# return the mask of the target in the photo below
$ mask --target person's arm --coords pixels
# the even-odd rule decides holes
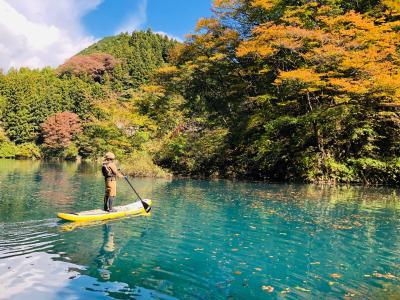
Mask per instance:
[[[124,177],[118,170],[115,164],[116,163],[111,163],[110,165],[109,163],[109,167],[116,176],[116,177],[120,178],[123,178]]]

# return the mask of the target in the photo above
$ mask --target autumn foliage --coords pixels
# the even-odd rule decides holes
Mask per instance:
[[[69,112],[61,112],[51,116],[43,123],[42,128],[42,132],[44,140],[44,146],[50,149],[55,150],[62,150],[68,147],[75,136],[82,131],[81,127],[81,123],[79,118],[76,114]]]
[[[117,63],[117,61],[112,55],[104,53],[95,53],[87,55],[77,55],[72,57],[59,67],[59,72],[61,75],[68,74],[77,76],[84,75],[88,75],[92,77],[95,81],[100,81],[106,72],[110,73],[115,67]]]
[[[400,178],[400,120],[398,109],[400,102],[400,3],[394,0],[354,1],[327,0],[214,0],[212,17],[202,19],[197,23],[196,33],[189,36],[187,42],[174,55],[179,68],[169,70],[164,68],[162,74],[158,74],[159,83],[167,88],[165,94],[172,93],[183,94],[191,110],[189,119],[203,120],[198,132],[183,132],[169,144],[171,150],[185,147],[180,159],[168,152],[161,158],[164,164],[185,169],[188,163],[195,172],[210,170],[228,176],[238,176],[286,180],[299,179],[314,181],[335,181],[398,182]],[[194,153],[207,153],[206,146],[191,150],[207,129],[214,132],[229,132],[207,162],[199,156],[193,161]],[[171,78],[167,85],[162,83],[166,78]]]

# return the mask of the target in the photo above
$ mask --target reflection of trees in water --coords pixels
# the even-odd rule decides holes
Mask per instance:
[[[78,163],[68,162],[63,163],[49,164],[41,169],[40,173],[40,196],[50,204],[66,204],[70,203],[74,200],[75,194],[77,190],[75,185],[73,184],[72,179],[76,175],[78,167]]]
[[[100,249],[99,254],[96,259],[96,261],[100,275],[103,280],[109,280],[111,276],[111,273],[109,269],[113,264],[117,254],[114,239],[114,233],[110,224],[103,224],[103,243]]]
[[[41,166],[41,162],[39,161],[24,160],[4,159],[0,159],[0,181],[6,177],[6,176],[15,175],[33,175]]]
[[[77,187],[81,185],[81,181],[76,178],[79,163],[73,162],[57,162],[35,161],[7,160],[0,158],[0,218],[3,213],[6,219],[21,219],[25,216],[30,215],[34,215],[36,219],[48,214],[49,207],[52,211],[59,204],[70,204],[76,196]]]
[[[37,174],[41,166],[41,162],[37,161],[26,161],[14,160],[0,159],[0,220],[6,220],[22,214],[26,209],[26,205],[27,201],[31,201],[30,203],[34,208],[35,204],[32,196],[40,189],[37,185]]]

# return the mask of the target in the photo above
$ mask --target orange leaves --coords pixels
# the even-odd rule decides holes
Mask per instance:
[[[296,84],[308,92],[322,91],[326,89],[337,94],[359,96],[369,95],[384,102],[400,102],[400,55],[398,49],[400,38],[396,28],[400,25],[399,21],[385,23],[375,22],[374,18],[351,11],[341,15],[331,14],[332,9],[327,6],[318,7],[310,3],[305,5],[287,9],[279,22],[270,22],[261,24],[254,27],[250,38],[241,42],[236,49],[236,56],[242,57],[251,55],[263,59],[267,59],[274,64],[275,59],[280,62],[285,58],[290,66],[293,62],[293,56],[301,62],[301,66],[295,65],[287,71],[275,70],[278,76],[274,84],[279,85]],[[251,5],[267,8],[272,8],[274,1],[253,0]],[[312,19],[314,23],[306,23]]]
[[[265,23],[258,26],[253,30],[254,37],[247,41],[242,42],[237,49],[237,55],[240,57],[251,54],[262,57],[268,57],[275,54],[279,49],[284,48],[293,51],[301,51],[309,42],[315,42],[318,44],[322,43],[327,37],[321,30],[310,30],[298,27],[281,25],[276,25],[272,23]]]
[[[307,52],[302,55],[306,60],[315,65],[319,65],[328,64],[330,65],[339,63],[343,58],[346,54],[345,49],[333,44],[327,43],[319,47],[314,48],[310,51]]]
[[[285,71],[287,72],[282,71],[280,72],[278,77],[275,81],[276,84],[279,85],[285,82],[292,81],[302,83],[308,85],[315,85],[322,84],[321,78],[322,74],[315,73],[315,71],[311,69],[307,69],[303,68],[302,69],[298,69],[290,71]]]
[[[333,17],[329,15],[321,16],[318,19],[324,23],[328,27],[330,31],[338,31],[342,34],[347,35],[352,35],[358,31],[356,30],[366,30],[364,31],[374,30],[375,25],[373,19],[367,17],[353,11],[351,11],[343,15],[340,15]]]
[[[197,32],[203,29],[214,29],[218,27],[219,26],[219,22],[217,19],[213,18],[202,18],[197,22],[195,30]]]
[[[236,50],[236,54],[238,57],[242,57],[250,54],[254,54],[257,56],[264,57],[268,57],[274,55],[277,51],[278,50],[270,45],[264,44],[260,45],[257,41],[247,41],[249,42],[244,42],[240,44]]]
[[[350,78],[341,78],[333,77],[327,79],[327,84],[334,90],[341,91],[345,93],[360,94],[358,95],[366,94],[368,91],[368,85],[367,87],[368,82],[364,81],[360,81],[356,82]]]

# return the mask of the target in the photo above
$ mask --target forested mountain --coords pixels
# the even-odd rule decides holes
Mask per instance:
[[[399,184],[400,177],[400,3],[394,0],[214,0],[213,17],[199,20],[195,33],[182,44],[148,31],[105,38],[77,55],[55,70],[13,70],[0,76],[0,112],[2,116],[0,156],[9,153],[35,153],[34,155],[93,158],[98,157],[106,150],[112,150],[132,164],[140,165],[140,159],[146,156],[145,170],[153,161],[177,174],[193,176],[211,176],[279,180],[330,181]],[[43,130],[75,122],[76,118],[64,112],[77,114],[80,128],[59,139],[55,129],[46,134]],[[56,139],[56,148],[50,145]]]
[[[148,81],[153,71],[168,62],[168,52],[177,42],[148,31],[146,32],[135,32],[131,35],[123,34],[113,37],[105,38],[67,61],[56,69],[47,68],[40,70],[32,70],[25,68],[18,70],[12,70],[0,75],[0,112],[1,116],[0,139],[0,157],[58,157],[72,159],[78,157],[95,159],[102,156],[106,151],[114,151],[120,158],[145,157],[145,161],[140,162],[144,169],[150,165],[151,171],[158,173],[160,169],[152,165],[151,157],[146,153],[142,153],[144,146],[157,129],[155,122],[145,115],[140,113],[136,101],[142,92],[138,87]],[[76,122],[79,126],[70,126]]]

